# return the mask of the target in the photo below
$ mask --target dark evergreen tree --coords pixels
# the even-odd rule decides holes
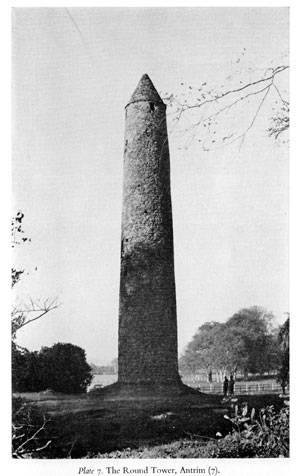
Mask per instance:
[[[92,370],[86,360],[85,351],[81,348],[72,344],[66,343],[58,343],[49,348],[45,347],[41,349],[39,356],[41,368],[43,368],[44,386],[45,387],[54,391],[66,393],[80,393],[85,392],[92,379]]]

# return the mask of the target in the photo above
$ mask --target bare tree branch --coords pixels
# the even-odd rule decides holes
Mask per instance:
[[[17,331],[24,327],[24,326],[41,318],[48,313],[53,310],[58,308],[62,304],[57,302],[57,298],[49,302],[46,300],[43,305],[36,303],[31,299],[31,307],[26,304],[23,308],[19,308],[14,305],[11,315],[12,337],[13,341],[16,337]],[[33,313],[38,313],[33,317],[29,318],[29,314]]]
[[[24,441],[13,450],[12,456],[15,458],[23,458],[24,453],[31,456],[34,452],[41,451],[49,446],[52,440],[49,440],[44,444],[42,446],[38,446],[34,448],[28,448],[29,443],[35,441],[33,442],[38,442],[38,435],[45,429],[46,425],[51,419],[47,419],[45,415],[43,415],[43,423],[32,435],[27,437]],[[26,424],[28,425],[23,425],[19,427],[13,425],[13,435],[12,440],[14,441],[18,439],[26,437],[26,432],[20,435],[16,435],[16,430],[31,426],[34,427],[34,425],[30,425]]]
[[[208,87],[206,81],[199,87],[187,86],[189,91],[189,95],[183,94],[179,97],[173,94],[168,94],[163,98],[168,104],[171,111],[168,116],[173,119],[173,126],[171,129],[172,133],[185,116],[189,124],[180,132],[188,137],[185,146],[186,149],[196,137],[199,132],[200,136],[198,141],[202,143],[204,152],[210,150],[205,144],[206,140],[203,139],[199,129],[200,124],[206,128],[206,137],[213,136],[209,147],[216,148],[217,144],[220,140],[215,131],[211,131],[213,121],[215,128],[217,124],[216,120],[231,111],[235,106],[260,96],[262,96],[253,113],[250,108],[251,119],[243,131],[239,133],[233,131],[229,133],[222,133],[221,142],[221,146],[231,144],[238,140],[244,141],[246,135],[255,123],[264,103],[272,88],[279,99],[274,101],[278,108],[278,100],[282,107],[279,113],[271,118],[272,124],[268,130],[269,136],[273,135],[276,139],[289,128],[289,104],[288,100],[284,98],[278,86],[275,82],[280,75],[290,68],[286,65],[280,65],[280,66],[263,69],[258,79],[248,80],[244,85],[233,87],[229,87],[223,92],[218,92]],[[192,111],[196,112],[204,111],[200,118],[195,120],[195,114],[191,115]],[[248,68],[249,71],[257,73],[257,69]],[[232,74],[227,80],[233,78],[235,74]],[[238,80],[236,72],[235,80]],[[241,79],[239,83],[245,83]],[[193,96],[196,92],[197,96]]]

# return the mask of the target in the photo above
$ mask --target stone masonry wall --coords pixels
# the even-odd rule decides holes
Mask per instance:
[[[165,106],[148,77],[144,76],[126,109],[123,198],[121,253],[120,304],[119,313],[119,382],[128,383],[172,384],[179,381],[177,347],[177,329],[172,220],[169,153],[165,110]]]

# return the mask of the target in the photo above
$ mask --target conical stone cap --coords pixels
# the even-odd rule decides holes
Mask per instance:
[[[144,74],[141,78],[136,88],[126,106],[126,108],[129,104],[141,101],[146,101],[165,105],[162,100],[154,86],[151,80],[147,74]]]

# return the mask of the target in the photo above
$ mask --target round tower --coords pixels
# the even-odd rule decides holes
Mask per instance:
[[[121,248],[121,272],[120,283],[118,383],[133,384],[177,385],[180,381],[178,370],[176,302],[174,268],[173,233],[170,182],[170,166],[166,116],[166,107],[149,78],[145,73],[141,79],[126,107],[122,225]]]

